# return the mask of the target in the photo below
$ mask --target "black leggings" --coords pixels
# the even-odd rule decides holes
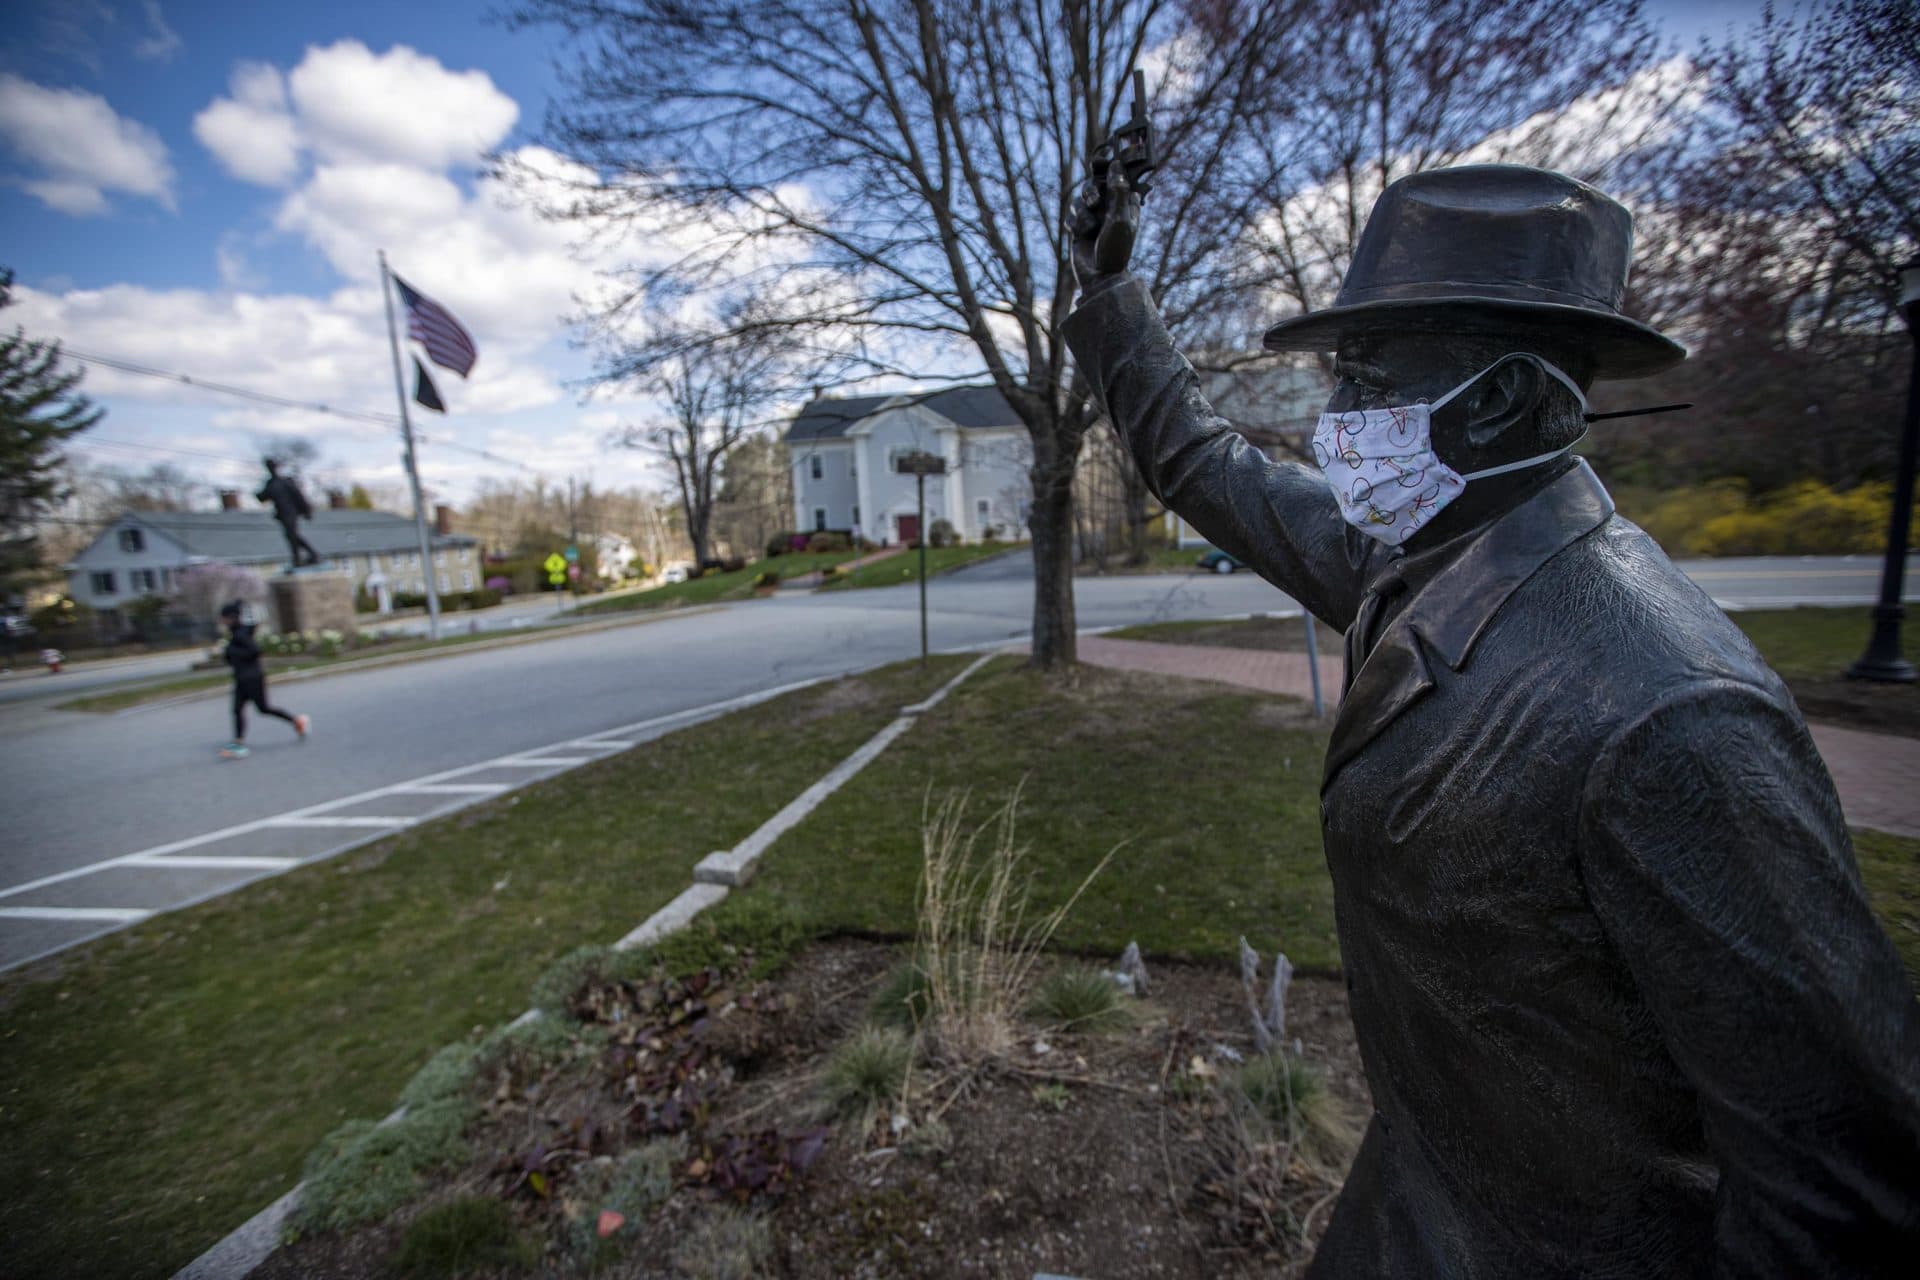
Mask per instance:
[[[245,735],[245,707],[250,701],[262,713],[291,723],[295,723],[295,716],[278,708],[269,705],[267,701],[264,675],[237,678],[234,687],[232,709],[235,742],[243,740]]]

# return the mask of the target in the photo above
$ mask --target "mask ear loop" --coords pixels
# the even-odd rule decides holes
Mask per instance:
[[[1499,358],[1433,403],[1431,408],[1436,409],[1460,395],[1486,374],[1510,359],[1528,360],[1567,388],[1574,396],[1582,411],[1583,422],[1593,421],[1585,394],[1571,376],[1551,362],[1531,353],[1511,352]],[[1461,474],[1462,482],[1499,475],[1544,464],[1569,453],[1586,434],[1584,430],[1581,435],[1559,449],[1489,468]]]

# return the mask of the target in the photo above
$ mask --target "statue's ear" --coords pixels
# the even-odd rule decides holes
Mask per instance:
[[[1484,450],[1496,445],[1512,427],[1532,422],[1546,391],[1548,377],[1532,359],[1509,357],[1482,376],[1468,396],[1466,432],[1469,444],[1476,450]]]

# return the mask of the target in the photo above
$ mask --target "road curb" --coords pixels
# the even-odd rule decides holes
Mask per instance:
[[[651,945],[689,926],[698,914],[721,901],[751,876],[752,867],[784,832],[791,829],[914,725],[920,715],[938,706],[946,696],[1003,650],[996,649],[981,655],[927,699],[902,709],[901,715],[731,850],[708,854],[694,869],[695,882],[613,945],[619,951]],[[302,1181],[173,1275],[173,1280],[243,1280],[278,1247],[283,1226],[298,1207],[306,1182]],[[701,870],[720,858],[731,880],[702,879]],[[531,1008],[518,1015],[508,1026],[515,1027],[543,1018],[541,1009]],[[391,1125],[407,1114],[404,1105],[381,1120],[379,1128]]]

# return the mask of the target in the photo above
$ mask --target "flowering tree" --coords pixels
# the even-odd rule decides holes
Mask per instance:
[[[204,622],[210,633],[217,633],[218,610],[236,599],[264,608],[268,594],[265,580],[258,574],[241,567],[222,563],[206,563],[192,566],[175,576],[172,598],[181,609],[198,622]]]

